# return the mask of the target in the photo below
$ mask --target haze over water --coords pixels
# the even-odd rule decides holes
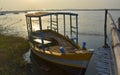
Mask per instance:
[[[104,11],[68,11],[70,12],[77,13],[79,16],[78,20],[79,18],[79,44],[82,44],[82,42],[87,42],[87,47],[90,48],[96,49],[97,48],[101,46],[103,46],[104,42]],[[23,13],[21,14],[9,14],[0,16],[0,26],[3,25],[1,26],[5,29],[3,33],[11,34],[16,35],[27,38],[27,30],[25,18],[25,14]],[[113,11],[115,12],[111,12],[116,23],[117,23],[117,20],[120,15],[119,16],[120,11],[115,11],[117,12]],[[49,24],[48,21],[48,19],[45,23],[44,21],[44,25],[48,25]],[[110,35],[110,30],[108,30],[108,35]],[[61,19],[61,17],[59,21],[63,20]],[[60,23],[59,25],[61,25]],[[60,30],[61,32],[61,29]]]

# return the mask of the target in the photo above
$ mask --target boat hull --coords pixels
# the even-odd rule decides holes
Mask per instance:
[[[80,62],[81,66],[78,66],[76,67],[76,66],[71,66],[67,64],[56,63],[56,62],[52,61],[52,59],[48,60],[41,54],[38,55],[33,48],[33,50],[31,50],[31,58],[34,59],[38,64],[41,64],[41,61],[46,63],[46,64],[49,64],[54,66],[56,66],[62,69],[62,70],[64,70],[64,72],[66,72],[68,75],[84,75],[87,67],[88,61],[86,61],[83,64],[81,64],[81,62]],[[71,60],[68,61],[69,63]],[[77,63],[79,63],[78,61]],[[46,55],[45,55],[46,56]],[[54,60],[54,59],[53,60]],[[59,61],[58,61],[59,62]],[[64,62],[64,61],[63,61]],[[83,66],[82,65],[83,65]]]

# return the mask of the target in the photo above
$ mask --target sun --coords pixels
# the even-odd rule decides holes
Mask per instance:
[[[24,2],[31,3],[38,2],[40,0],[21,0]]]
[[[35,2],[37,0],[30,0],[31,2]]]

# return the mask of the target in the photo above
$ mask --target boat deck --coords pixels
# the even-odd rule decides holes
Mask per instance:
[[[73,53],[77,50],[75,46],[70,39],[67,39],[67,37],[65,37],[55,32],[51,31],[47,31],[43,32],[44,41],[45,40],[52,42],[47,45],[48,46],[44,45],[46,46],[45,49],[50,51],[53,52],[61,53],[60,48],[61,47],[63,47],[66,54],[67,53]],[[38,32],[34,32],[36,33],[33,33],[34,36],[40,38],[38,37],[42,37],[38,34],[41,34]],[[41,46],[40,42],[39,44],[38,42],[37,45]],[[51,47],[51,44],[55,44],[53,45]]]

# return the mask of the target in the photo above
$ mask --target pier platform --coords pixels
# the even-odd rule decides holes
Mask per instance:
[[[91,60],[89,64],[85,75],[115,75],[116,71],[115,73],[114,65],[115,67],[114,60],[113,51],[109,48],[105,48],[101,47],[99,48],[95,51]]]

